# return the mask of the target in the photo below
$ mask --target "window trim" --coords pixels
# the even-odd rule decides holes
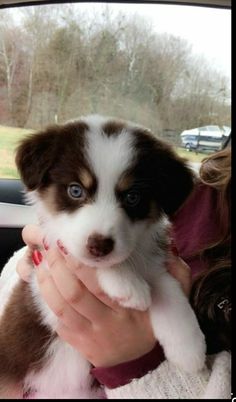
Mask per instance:
[[[109,0],[106,2],[115,3],[137,3],[164,4],[198,6],[216,7],[221,8],[231,8],[231,0],[174,0],[162,0],[158,1],[146,0],[141,1],[137,0],[138,1],[132,0],[128,1],[116,0]],[[0,0],[0,8],[25,6],[29,5],[33,5],[63,3],[70,3],[77,2],[75,3],[84,2],[96,2],[101,3],[97,0],[88,1],[74,0],[67,1],[69,0],[55,0],[57,1],[44,0]]]

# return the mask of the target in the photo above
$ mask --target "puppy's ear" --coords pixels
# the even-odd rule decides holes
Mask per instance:
[[[155,137],[149,132],[141,130],[136,130],[136,146],[139,151],[139,159],[140,173],[144,178],[145,180],[149,180],[152,184],[153,195],[158,206],[169,216],[173,215],[180,207],[193,190],[194,184],[194,176],[192,171],[188,166],[186,160],[180,157],[174,150],[171,145]]]
[[[16,150],[15,162],[23,182],[28,190],[34,190],[37,188],[41,188],[48,183],[49,178],[48,173],[55,160],[56,155],[58,154],[57,149],[57,144],[58,130],[57,126],[53,126],[44,131],[32,134],[22,141]]]
[[[185,160],[181,158],[170,148],[165,150],[161,158],[159,151],[158,154],[159,162],[157,162],[156,171],[157,186],[156,189],[156,197],[158,198],[162,208],[167,215],[171,216],[180,208],[191,193],[194,187],[194,176],[192,170],[188,166]]]

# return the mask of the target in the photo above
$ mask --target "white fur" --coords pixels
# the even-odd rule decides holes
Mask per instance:
[[[39,399],[52,399],[56,398],[63,399],[92,399],[101,396],[103,393],[96,391],[92,392],[90,389],[93,380],[90,374],[91,365],[73,348],[70,345],[63,342],[58,338],[48,348],[47,353],[49,360],[40,374],[32,372],[25,378],[25,389],[31,388],[37,390],[34,395],[34,398]]]
[[[154,332],[164,348],[166,357],[187,371],[195,371],[203,367],[205,355],[205,346],[204,339],[192,310],[177,281],[168,274],[165,267],[166,256],[161,249],[157,250],[156,237],[161,237],[169,224],[167,217],[163,216],[156,224],[144,221],[138,222],[131,222],[124,212],[119,206],[114,193],[115,186],[120,176],[131,164],[135,155],[131,136],[128,131],[116,136],[101,135],[100,128],[105,121],[103,117],[95,116],[84,119],[90,127],[88,134],[87,157],[98,180],[98,190],[95,201],[82,207],[75,212],[68,214],[64,212],[52,215],[36,191],[29,194],[29,198],[35,206],[48,242],[53,245],[59,237],[69,251],[80,261],[91,267],[97,267],[98,280],[102,289],[111,297],[118,300],[122,306],[144,310],[150,307],[150,314]],[[88,363],[74,350],[63,342],[58,339],[53,342],[48,351],[50,358],[46,366],[38,373],[31,373],[27,376],[25,386],[30,386],[37,389],[36,398],[83,398],[85,394],[95,398],[100,396],[89,392],[91,380]],[[115,242],[114,250],[108,255],[102,258],[91,258],[86,248],[86,242],[89,236],[95,232],[113,238]],[[57,322],[56,316],[50,311],[41,298],[36,280],[32,278],[31,288],[35,303],[41,316],[42,321],[51,328],[55,329]],[[2,275],[3,280],[9,273],[12,278],[11,285],[8,285],[9,295],[17,278],[14,272],[17,258],[22,256],[23,250],[13,257],[5,268]],[[5,304],[7,299],[4,291]]]

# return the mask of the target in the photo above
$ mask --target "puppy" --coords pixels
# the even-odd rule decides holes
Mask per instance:
[[[98,281],[102,290],[125,307],[141,310],[149,309],[154,334],[164,348],[165,357],[184,370],[194,372],[203,368],[205,357],[205,341],[194,314],[178,282],[167,272],[165,264],[168,257],[170,242],[170,217],[181,206],[193,189],[193,175],[185,162],[166,144],[152,135],[149,130],[129,122],[93,115],[62,125],[52,126],[23,140],[17,151],[16,163],[27,190],[29,202],[34,204],[48,244],[53,246],[59,237],[69,252],[80,262],[96,270]],[[90,374],[90,364],[69,345],[60,340],[55,331],[57,319],[41,298],[34,273],[29,284],[19,280],[15,270],[16,262],[24,254],[25,248],[15,254],[5,267],[2,276],[0,338],[0,396],[6,389],[6,384],[12,384],[11,390],[18,398],[22,398],[22,392],[35,391],[35,398],[100,398],[100,393],[92,386],[93,380]]]

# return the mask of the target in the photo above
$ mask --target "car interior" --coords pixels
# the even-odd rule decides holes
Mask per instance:
[[[0,178],[0,237],[1,241],[0,254],[0,272],[4,265],[12,254],[17,250],[24,245],[21,235],[22,229],[26,224],[36,222],[36,218],[32,206],[27,206],[24,196],[24,188],[20,179],[14,178]],[[168,4],[172,5],[174,4],[183,7],[189,5],[199,7],[212,7],[220,9],[231,10],[231,0],[191,0],[166,1],[143,1],[142,2],[134,1],[130,2],[135,9],[137,3]],[[4,10],[8,10],[35,5],[55,3],[59,5],[67,1],[44,1],[10,0],[0,0],[0,25],[1,23],[1,12]],[[230,136],[229,136],[224,146],[228,146],[231,140]],[[128,3],[126,2],[118,1],[121,3]],[[75,2],[72,3],[80,3],[79,1]],[[106,3],[114,3],[113,1]],[[0,79],[1,77],[1,69],[0,71]],[[0,125],[2,124],[0,120]]]

